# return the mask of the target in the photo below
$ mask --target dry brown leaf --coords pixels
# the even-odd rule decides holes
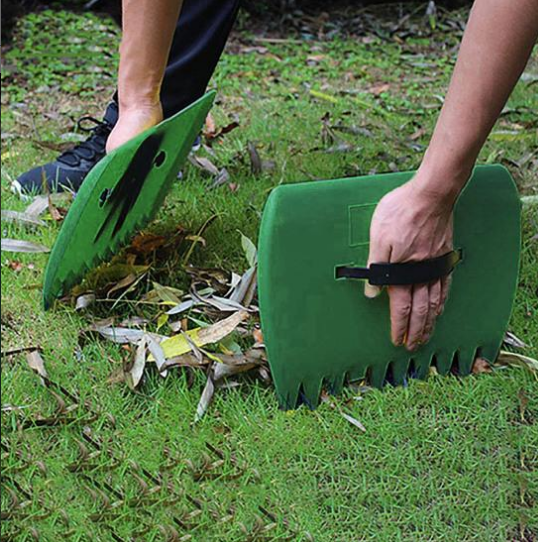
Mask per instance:
[[[125,344],[129,343],[134,344],[138,344],[144,333],[142,330],[136,329],[108,326],[92,325],[89,329],[97,332],[106,339],[119,344]]]
[[[20,212],[9,210],[1,210],[1,219],[4,221],[18,223],[25,225],[38,226],[46,226],[46,222],[36,217],[36,215],[27,213]]]
[[[230,274],[227,272],[218,268],[198,268],[191,265],[188,265],[185,269],[191,278],[193,283],[205,283],[219,293],[219,295],[228,291],[228,285],[230,278]]]
[[[61,222],[65,216],[67,212],[65,209],[61,209],[55,206],[49,194],[48,201],[48,207],[49,213],[52,219],[57,222]]]
[[[474,361],[472,368],[472,374],[490,373],[493,371],[492,370],[490,362],[484,358],[480,357],[476,357]]]
[[[511,366],[518,367],[522,367],[529,370],[533,373],[538,377],[538,360],[518,353],[501,350],[499,354],[495,363],[497,365]]]
[[[215,136],[216,132],[216,126],[215,122],[211,113],[208,113],[205,120],[204,129],[204,134],[207,138],[211,138]]]
[[[96,298],[95,294],[91,293],[87,294],[86,294],[78,296],[76,300],[75,309],[76,310],[78,311],[86,309],[89,306],[95,302]]]
[[[262,330],[259,328],[255,328],[252,333],[254,339],[256,343],[261,344],[264,342]]]
[[[13,252],[30,253],[43,253],[50,252],[49,248],[39,244],[28,241],[15,239],[3,238],[1,240],[1,251]]]
[[[248,371],[259,365],[256,363],[245,363],[233,365],[222,363],[215,363],[213,366],[213,377],[215,382],[227,377]]]
[[[249,317],[248,311],[240,310],[233,314],[227,318],[199,331],[197,341],[200,346],[218,342],[231,333],[238,325]]]
[[[162,370],[166,370],[175,367],[183,367],[200,368],[205,367],[211,362],[208,358],[204,358],[201,363],[193,353],[189,352],[181,355],[166,359],[166,363],[162,366]]]
[[[135,273],[130,273],[125,277],[123,278],[108,290],[107,295],[107,299],[115,292],[123,289],[133,284],[138,277]]]
[[[48,378],[47,372],[45,368],[44,361],[38,349],[26,353],[26,359],[28,364],[30,368],[38,374],[43,385],[45,385],[45,383]]]
[[[104,325],[96,324],[91,325],[88,329],[99,333],[104,338],[119,344],[125,344],[129,343],[134,344],[138,344],[145,332],[139,329],[135,329],[122,327],[114,327],[109,325],[109,321],[105,321]],[[153,333],[147,334],[158,341],[160,341],[168,337]]]
[[[239,123],[236,121],[232,121],[232,122],[226,125],[219,130],[218,131],[215,137],[219,137],[228,133],[234,130],[239,127]]]
[[[141,380],[143,375],[146,362],[147,342],[147,336],[144,334],[141,339],[137,348],[135,355],[134,362],[131,368],[127,374],[126,379],[129,386],[133,389],[137,387]]]
[[[208,344],[219,342],[228,335],[243,321],[248,317],[248,312],[244,311],[238,311],[225,319],[205,328],[197,328],[187,331],[181,330],[180,334],[174,336],[166,339],[160,343],[167,359],[175,358],[188,353],[193,353],[193,344],[196,350]],[[152,355],[149,361],[153,361]]]
[[[214,295],[202,298],[200,296],[199,300],[200,302],[214,307],[222,312],[234,312],[239,310],[243,310],[246,308],[244,306],[229,299],[221,297]]]
[[[219,129],[216,128],[215,122],[211,114],[207,115],[203,133],[203,134],[208,141],[216,139],[225,134],[230,132],[238,127],[240,125],[236,120],[230,123]]]
[[[381,83],[383,84],[378,84],[373,86],[368,89],[368,92],[374,95],[374,96],[378,96],[383,93],[388,91],[390,88],[390,84],[386,83]]]
[[[229,299],[238,303],[245,307],[249,307],[255,294],[257,283],[257,270],[255,266],[248,269],[241,278],[239,282],[230,294]]]
[[[255,176],[259,175],[262,171],[262,161],[254,143],[249,141],[247,144],[247,148],[250,160],[251,169],[251,173]]]
[[[366,428],[364,426],[360,421],[355,418],[344,412],[340,412],[340,413],[344,419],[345,419],[350,423],[359,429],[364,432],[366,432]]]
[[[410,136],[410,140],[415,141],[422,137],[423,136],[427,133],[427,129],[423,127],[422,127],[418,129]]]
[[[259,365],[263,364],[267,361],[265,351],[261,348],[256,348],[254,347],[242,353],[229,355],[227,354],[221,354],[219,353],[218,357],[221,362],[228,365],[254,364]]]
[[[511,347],[520,349],[525,348],[527,347],[526,343],[520,339],[513,333],[509,331],[507,331],[503,340],[503,344]]]
[[[341,407],[332,400],[329,396],[326,391],[322,390],[321,395],[320,393],[320,398],[322,402],[327,404],[331,409],[336,410],[340,413],[340,415],[350,423],[361,430],[361,431],[366,432],[366,428],[364,426],[360,421],[348,414],[344,412]]]
[[[167,315],[173,315],[178,314],[185,311],[186,310],[190,309],[195,303],[195,301],[191,299],[183,302],[173,307],[173,308],[166,312]],[[181,324],[178,329],[174,329],[172,326],[172,330],[177,332],[181,328]]]
[[[327,59],[327,55],[323,54],[317,54],[315,55],[309,55],[306,60],[309,65],[312,64],[317,64]]]
[[[219,172],[211,186],[208,188],[212,189],[216,188],[222,185],[229,183],[231,179],[231,177],[229,173],[226,168],[222,168]]]
[[[179,333],[182,328],[181,321],[179,320],[177,321],[170,321],[169,320],[168,325],[170,328],[174,333]]]
[[[163,372],[166,361],[163,350],[158,342],[152,337],[148,336],[148,348],[152,355],[155,359],[155,363],[159,372]]]
[[[135,251],[140,254],[148,254],[155,251],[165,245],[167,240],[168,239],[164,236],[150,233],[144,232],[139,234],[133,239],[129,248]]]
[[[48,196],[42,195],[35,197],[25,210],[25,214],[30,215],[37,217],[44,213],[48,208],[48,203],[49,199]]]
[[[8,267],[12,270],[17,273],[23,270],[25,266],[20,262],[15,260],[11,260],[7,262]]]
[[[107,380],[107,383],[111,384],[115,384],[122,383],[126,381],[126,374],[124,370],[120,367],[120,368],[115,369],[110,375]]]
[[[122,327],[139,326],[145,326],[149,323],[149,319],[138,316],[130,316],[132,317],[125,318],[120,324]],[[113,320],[102,323],[101,325],[112,325]]]
[[[197,422],[202,418],[207,410],[212,399],[215,391],[215,386],[211,376],[208,376],[206,384],[203,391],[197,407],[194,421]]]
[[[208,158],[195,156],[196,155],[191,155],[188,159],[191,164],[212,176],[217,176],[220,170]]]

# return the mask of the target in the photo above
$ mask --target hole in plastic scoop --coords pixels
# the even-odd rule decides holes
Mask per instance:
[[[164,162],[166,158],[166,154],[164,151],[160,151],[157,155],[154,160],[154,166],[156,167],[160,167]]]
[[[99,197],[99,206],[102,207],[104,206],[110,195],[110,190],[107,188],[106,187],[101,193]]]

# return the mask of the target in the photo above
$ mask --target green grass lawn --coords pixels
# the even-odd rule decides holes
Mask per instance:
[[[2,356],[2,540],[194,541],[297,540],[338,541],[532,541],[538,539],[538,389],[537,376],[524,368],[508,368],[464,378],[431,376],[427,381],[410,381],[410,386],[365,392],[349,389],[331,405],[285,412],[278,409],[273,389],[255,378],[241,378],[237,387],[219,391],[202,421],[192,424],[205,376],[176,371],[163,378],[150,371],[137,392],[115,378],[129,354],[123,347],[82,333],[94,319],[145,316],[154,330],[163,308],[135,304],[152,285],[144,281],[118,305],[97,302],[83,315],[67,304],[44,314],[39,291],[47,255],[2,253],[2,351],[39,345],[53,386],[46,389],[27,365],[24,354]],[[271,188],[283,183],[415,168],[438,114],[453,62],[458,35],[441,19],[435,30],[393,41],[374,36],[312,40],[256,42],[244,18],[213,79],[220,92],[213,114],[218,128],[237,120],[239,127],[213,142],[211,160],[230,174],[230,182],[210,190],[213,179],[189,164],[153,225],[152,231],[170,233],[180,226],[193,233],[214,215],[189,263],[241,272],[247,268],[239,231],[255,241],[263,203]],[[2,63],[2,209],[23,210],[27,204],[10,195],[9,182],[20,173],[55,156],[49,144],[75,139],[72,120],[88,112],[98,116],[113,89],[116,58],[103,53],[117,46],[118,34],[111,23],[91,16],[44,12],[26,17]],[[480,157],[483,163],[503,162],[513,174],[524,197],[538,194],[537,95],[538,56],[536,52]],[[519,286],[509,329],[529,345],[520,352],[538,358],[538,206],[529,202],[523,210],[523,255]],[[60,226],[46,214],[47,225],[33,230],[2,221],[2,236],[30,240],[51,246]],[[158,263],[150,276],[162,284],[185,289],[190,282],[183,267],[174,259]],[[258,175],[252,175],[247,143],[252,143],[268,166]],[[90,71],[81,51],[104,51]],[[338,412],[342,408],[366,426],[364,433],[346,421]],[[160,332],[172,334],[166,323]]]

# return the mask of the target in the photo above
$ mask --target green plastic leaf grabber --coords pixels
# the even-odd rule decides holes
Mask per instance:
[[[112,256],[155,216],[183,165],[213,103],[215,92],[211,91],[172,117],[151,128],[105,156],[90,172],[81,187],[64,221],[51,253],[45,273],[43,292],[44,309],[50,308],[56,299],[67,293],[72,286],[79,283],[88,271]]]
[[[457,202],[454,211],[454,251],[439,259],[399,266],[394,264],[366,267],[369,244],[369,227],[376,204],[386,193],[408,181],[414,173],[409,172],[283,185],[273,190],[265,206],[259,238],[259,296],[262,326],[270,366],[280,404],[285,408],[295,408],[301,401],[314,408],[318,404],[321,387],[337,394],[346,381],[358,381],[368,376],[371,385],[382,386],[386,381],[402,385],[410,375],[425,379],[432,364],[442,376],[452,370],[461,375],[469,374],[477,354],[491,361],[496,358],[508,323],[517,283],[520,254],[520,202],[515,184],[507,170],[498,165],[478,166]],[[452,271],[452,282],[444,311],[439,318],[430,341],[412,353],[391,343],[388,299],[386,289],[375,300],[364,297],[364,278],[378,284],[423,283]]]

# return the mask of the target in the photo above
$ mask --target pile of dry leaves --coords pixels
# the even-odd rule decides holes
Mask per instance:
[[[196,421],[203,416],[217,388],[239,385],[231,377],[248,371],[265,381],[270,382],[262,336],[259,329],[256,290],[257,255],[255,246],[250,239],[242,235],[242,244],[249,267],[242,275],[217,269],[197,268],[187,263],[195,243],[205,243],[202,235],[207,224],[194,236],[179,228],[174,235],[161,236],[149,233],[139,234],[119,258],[95,271],[83,284],[72,292],[72,302],[78,310],[83,311],[93,303],[112,302],[112,309],[124,301],[139,309],[139,316],[129,316],[116,326],[113,318],[92,322],[86,331],[123,345],[130,357],[120,374],[114,376],[114,380],[124,380],[133,390],[140,386],[147,371],[154,370],[165,379],[171,370],[182,369],[192,376],[192,370],[200,369],[207,375],[207,382],[196,412]],[[191,280],[188,292],[172,286],[165,286],[152,279],[163,270],[163,261],[170,266],[170,258],[179,259]],[[143,316],[149,309],[153,314],[150,318]],[[162,329],[168,329],[173,333],[163,334]],[[140,297],[140,290],[146,290]]]

